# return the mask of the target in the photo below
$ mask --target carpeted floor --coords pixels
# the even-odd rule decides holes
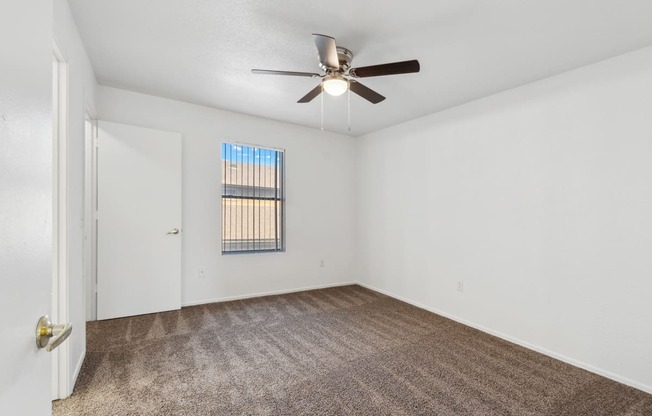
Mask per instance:
[[[54,415],[489,415],[652,415],[652,396],[358,286],[349,286],[191,307],[177,311],[89,323],[87,355],[73,396],[53,404]]]

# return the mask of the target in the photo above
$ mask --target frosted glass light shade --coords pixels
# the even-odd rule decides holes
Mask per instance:
[[[348,83],[345,79],[341,78],[333,77],[327,77],[323,82],[323,88],[325,92],[332,96],[339,96],[346,92],[348,88]]]

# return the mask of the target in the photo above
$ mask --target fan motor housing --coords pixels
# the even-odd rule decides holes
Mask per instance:
[[[328,73],[333,72],[338,72],[343,73],[347,71],[350,67],[353,56],[352,52],[348,49],[344,47],[336,46],[339,64],[340,65],[339,69],[333,69],[326,66],[322,64],[319,65],[321,69]]]
[[[353,58],[353,56],[352,52],[348,49],[347,48],[338,46],[337,49],[338,58],[340,65],[340,70],[343,72],[349,69]]]

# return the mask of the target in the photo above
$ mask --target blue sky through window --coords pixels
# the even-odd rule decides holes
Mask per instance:
[[[276,158],[280,164],[281,156],[281,151],[248,146],[239,144],[223,143],[222,146],[222,160],[224,161],[246,163],[273,166]]]

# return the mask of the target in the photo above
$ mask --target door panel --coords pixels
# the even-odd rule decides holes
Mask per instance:
[[[0,315],[3,319],[0,346],[0,415],[49,415],[51,410],[51,381],[52,355],[36,347],[35,330],[39,317],[50,312],[51,304],[52,258],[52,165],[53,152],[52,123],[52,2],[26,0],[15,2],[3,2],[0,23],[0,157]]]
[[[98,125],[98,276],[97,313],[98,319],[108,319],[176,309],[181,308],[181,231],[177,235],[169,232],[175,228],[181,230],[181,162],[182,140],[180,134],[100,121]]]

